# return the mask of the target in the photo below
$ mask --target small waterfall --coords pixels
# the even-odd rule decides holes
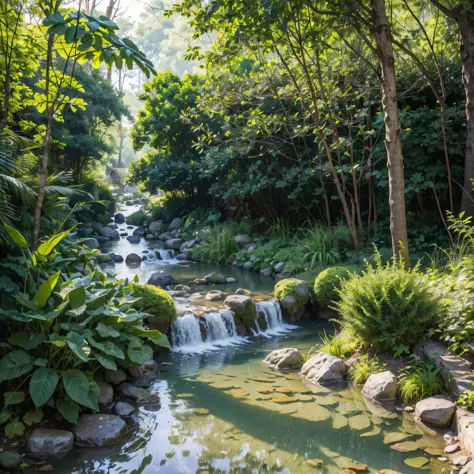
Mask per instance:
[[[224,310],[219,312],[213,312],[205,314],[204,318],[206,322],[207,330],[207,341],[218,345],[222,345],[222,343],[228,342],[232,339],[237,343],[239,339],[236,330],[233,313],[229,310]]]
[[[283,322],[282,314],[280,305],[277,300],[271,300],[267,301],[256,302],[257,313],[263,314],[266,324],[266,330],[261,334],[268,335],[279,335],[283,334],[296,327],[297,326],[290,325]]]
[[[175,251],[171,249],[157,249],[156,251],[157,257],[161,260],[165,261],[170,260],[174,260],[175,258]]]

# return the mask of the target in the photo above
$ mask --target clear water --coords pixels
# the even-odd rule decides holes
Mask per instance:
[[[264,473],[341,473],[343,468],[362,463],[368,465],[368,472],[375,473],[384,468],[405,474],[414,474],[422,471],[406,464],[405,459],[426,458],[425,472],[440,474],[446,465],[437,460],[444,445],[441,435],[414,422],[412,416],[400,411],[366,405],[357,389],[346,386],[323,387],[306,385],[296,373],[284,374],[270,370],[262,361],[269,352],[281,347],[297,347],[304,353],[319,340],[319,332],[332,329],[326,322],[315,321],[284,330],[271,302],[258,303],[273,337],[259,333],[240,344],[230,344],[220,347],[213,343],[227,335],[229,339],[235,338],[235,330],[222,315],[208,315],[206,321],[211,340],[201,353],[174,353],[159,359],[159,375],[149,389],[160,394],[161,408],[141,406],[128,421],[129,431],[123,444],[91,449],[76,448],[61,459],[49,460],[57,474],[121,474]],[[216,270],[216,266],[193,265],[184,269],[173,265],[147,261],[138,270],[141,276],[151,273],[161,266],[176,276],[182,275],[183,282]],[[239,278],[239,285],[268,294],[265,280],[234,268],[223,267],[223,274]],[[407,439],[411,452],[399,452],[383,442],[384,438],[395,433]],[[189,320],[179,336],[185,339],[196,337],[195,321]],[[132,270],[123,264],[115,266],[121,276],[131,275]],[[306,464],[307,459],[320,459],[325,463],[317,469]],[[118,254],[127,248],[128,241],[113,243]],[[277,398],[286,396],[296,398],[292,403],[282,404]],[[193,345],[203,343],[196,339],[185,343]]]

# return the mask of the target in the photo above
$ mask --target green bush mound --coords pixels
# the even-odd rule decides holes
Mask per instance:
[[[428,282],[416,268],[408,269],[402,264],[396,261],[383,265],[379,259],[375,267],[368,266],[366,270],[359,275],[355,274],[349,279],[344,281],[339,293],[340,299],[336,306],[342,317],[342,325],[347,328],[367,346],[372,346],[378,351],[389,351],[400,345],[409,345],[419,342],[425,338],[429,329],[436,320],[439,308],[439,297],[434,294]]]
[[[147,215],[142,211],[140,210],[133,213],[126,218],[126,224],[134,226],[138,226],[142,225],[145,221],[147,217]]]
[[[347,279],[358,267],[342,266],[333,266],[335,267],[330,267],[322,271],[316,278],[314,282],[314,293],[317,304],[321,307],[328,307],[339,300],[339,293],[343,280]]]
[[[280,280],[275,286],[274,291],[274,295],[280,302],[285,310],[292,316],[299,312],[307,303],[309,296],[309,291],[307,282],[305,281],[293,278]]]
[[[177,319],[176,308],[174,302],[170,295],[161,288],[145,284],[141,285],[139,284],[133,286],[132,295],[135,298],[139,298],[141,299],[134,304],[134,308],[139,311],[143,311],[150,314],[149,322],[159,325],[167,325],[172,323]]]

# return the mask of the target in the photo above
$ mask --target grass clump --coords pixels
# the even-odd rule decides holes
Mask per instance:
[[[342,325],[349,330],[367,346],[372,346],[378,351],[388,351],[403,344],[409,346],[424,339],[437,317],[440,298],[433,291],[428,282],[416,268],[408,269],[401,263],[395,260],[390,263],[383,265],[379,259],[375,266],[368,266],[366,270],[359,275],[355,274],[349,279],[344,281],[339,293],[340,299],[335,306],[342,318]]]
[[[384,370],[380,364],[380,360],[376,357],[371,357],[367,354],[365,354],[360,357],[359,361],[355,363],[350,372],[349,376],[353,383],[358,384],[364,384],[372,374],[379,373]]]
[[[145,312],[151,315],[148,319],[150,323],[158,325],[168,325],[174,322],[177,318],[176,309],[174,302],[170,295],[167,292],[160,288],[152,285],[144,284],[138,284],[133,286],[132,296],[135,298],[141,298],[133,305],[135,310]]]
[[[128,225],[137,226],[143,225],[146,219],[147,219],[147,215],[142,211],[140,210],[133,213],[126,218],[126,222]]]
[[[429,358],[426,362],[421,360],[418,356],[412,355],[413,362],[409,365],[405,366],[399,377],[399,390],[402,400],[406,403],[416,402],[425,398],[433,396],[441,393],[443,389],[443,381],[440,372],[440,368],[437,368],[434,360]]]
[[[343,266],[334,266],[336,267],[331,267],[324,270],[316,277],[314,284],[314,293],[317,304],[321,307],[328,307],[339,300],[339,291],[342,285],[342,281],[350,277],[352,268]]]
[[[309,359],[314,352],[319,351],[327,353],[335,357],[342,358],[350,357],[357,349],[358,344],[356,339],[346,331],[343,330],[332,335],[330,335],[325,331],[319,334],[321,339],[321,343],[314,346],[309,350],[305,358]]]

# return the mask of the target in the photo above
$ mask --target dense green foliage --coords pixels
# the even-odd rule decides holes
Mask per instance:
[[[413,403],[423,399],[429,397],[442,393],[443,387],[443,381],[440,372],[441,369],[437,367],[434,360],[422,361],[416,356],[412,356],[412,362],[403,368],[399,377],[399,389],[402,400],[406,403]]]
[[[314,291],[315,299],[318,305],[327,308],[339,299],[339,292],[343,280],[351,276],[351,273],[354,269],[342,266],[337,266],[335,267],[330,267],[322,271],[315,280],[314,285]]]
[[[350,356],[356,349],[358,345],[357,339],[347,331],[343,330],[334,334],[330,335],[325,331],[320,334],[321,344],[314,346],[314,350],[318,350],[339,358],[345,358]]]
[[[372,374],[378,373],[384,370],[380,363],[379,359],[368,354],[363,354],[358,361],[354,363],[350,370],[349,375],[352,382],[356,384],[364,384]]]
[[[374,266],[369,266],[360,275],[354,274],[351,279],[344,281],[339,292],[341,300],[334,305],[342,317],[342,324],[362,340],[365,345],[374,347],[377,351],[393,351],[395,347],[403,344],[409,346],[427,337],[429,329],[436,323],[440,312],[439,297],[435,295],[426,278],[416,269],[405,268],[402,264],[395,260],[385,265],[379,262]]]
[[[141,285],[136,284],[132,286],[131,294],[137,300],[132,306],[138,311],[143,311],[149,314],[148,321],[154,325],[168,325],[174,322],[177,316],[174,302],[167,292],[160,288],[152,285]]]

